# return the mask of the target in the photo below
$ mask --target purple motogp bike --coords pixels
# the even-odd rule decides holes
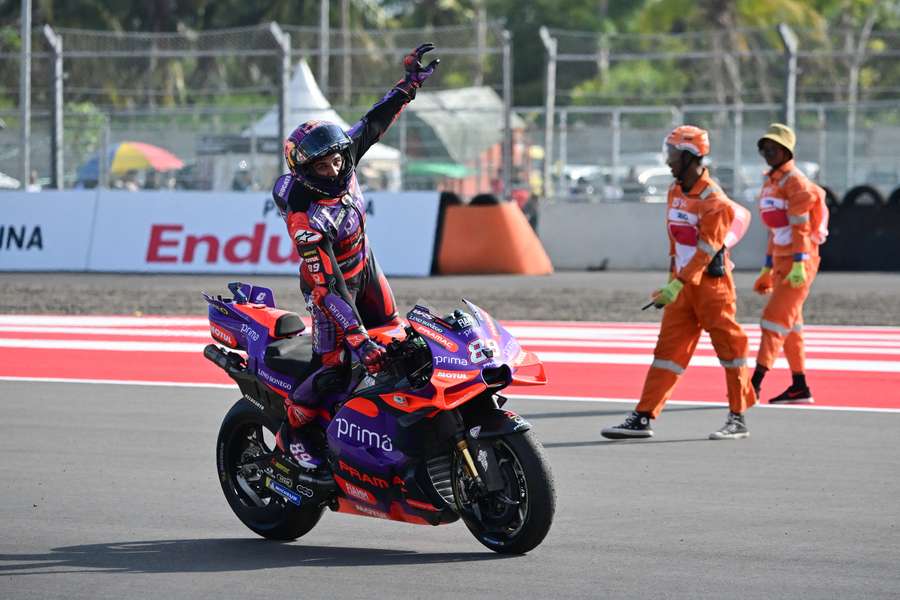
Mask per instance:
[[[463,308],[441,318],[424,306],[414,306],[402,326],[369,330],[369,334],[387,348],[386,368],[372,376],[360,364],[351,364],[336,374],[339,393],[324,394],[316,422],[304,428],[304,438],[325,464],[315,469],[304,468],[295,449],[284,448],[277,434],[286,420],[284,401],[314,368],[310,337],[304,334],[304,323],[297,314],[277,309],[271,289],[234,282],[228,286],[234,298],[204,295],[208,303],[211,336],[219,343],[207,345],[203,354],[235,381],[243,396],[229,410],[220,428],[217,445],[217,467],[222,490],[236,516],[253,531],[268,539],[293,540],[313,529],[326,509],[350,514],[427,525],[449,524],[461,519],[483,546],[500,553],[526,553],[540,544],[551,528],[555,507],[554,481],[542,448],[524,417],[503,408],[507,400],[499,393],[509,385],[539,385],[547,382],[543,364],[488,313],[465,299]]]

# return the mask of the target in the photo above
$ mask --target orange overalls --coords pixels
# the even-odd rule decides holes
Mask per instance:
[[[648,372],[636,411],[649,413],[654,419],[658,416],[693,354],[703,329],[708,332],[717,355],[726,373],[727,394],[731,412],[741,414],[757,402],[747,370],[748,337],[736,321],[736,294],[729,263],[724,276],[712,277],[705,270],[715,255],[725,244],[725,239],[734,218],[734,211],[729,200],[705,170],[703,175],[687,194],[677,182],[670,187],[667,200],[667,226],[673,263],[673,275],[685,284],[674,302],[665,306],[653,362]]]
[[[809,180],[790,160],[767,174],[759,199],[761,219],[769,229],[767,255],[772,258],[773,293],[762,313],[760,324],[762,335],[756,364],[770,369],[783,346],[792,373],[804,373],[804,349],[802,333],[803,320],[802,308],[818,269],[820,260],[818,246],[827,234],[827,229],[822,224],[822,216],[816,213],[818,204],[824,202],[824,190]],[[784,281],[795,260],[804,260],[806,280],[803,286],[795,288]]]

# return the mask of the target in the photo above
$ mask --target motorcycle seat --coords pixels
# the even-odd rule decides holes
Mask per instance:
[[[267,367],[275,371],[296,377],[306,375],[312,361],[312,341],[311,336],[295,336],[276,340],[270,343],[264,352],[264,362]]]

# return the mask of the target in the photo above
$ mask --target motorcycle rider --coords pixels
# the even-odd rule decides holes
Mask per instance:
[[[369,337],[366,328],[400,323],[392,292],[376,260],[365,233],[366,205],[354,169],[368,149],[381,138],[408,102],[415,98],[416,91],[437,68],[438,58],[423,67],[422,56],[435,48],[427,42],[412,50],[403,60],[406,75],[346,133],[340,126],[326,121],[310,120],[297,127],[284,142],[284,154],[290,173],[278,177],[273,188],[273,196],[300,255],[300,284],[312,322],[313,360],[309,374],[285,402],[288,420],[277,436],[277,443],[306,468],[316,469],[323,463],[300,430],[316,417],[321,400],[328,394],[346,394],[348,351],[372,373],[378,372],[383,364],[385,349]]]

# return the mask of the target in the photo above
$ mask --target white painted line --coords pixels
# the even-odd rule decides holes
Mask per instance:
[[[239,390],[235,384],[195,383],[178,382],[90,379],[22,377],[0,376],[0,381],[35,383],[52,383],[106,385],[126,385],[156,387],[171,387],[225,389]],[[505,394],[509,399],[557,402],[614,403],[636,404],[638,399],[620,398],[558,396],[521,395],[517,394]],[[889,413],[900,413],[900,409],[889,408],[841,407],[814,405],[775,405],[761,404],[754,407],[759,408],[785,410],[802,410]],[[669,400],[666,405],[727,407],[728,403],[673,400]]]
[[[532,349],[536,347],[592,348],[614,348],[651,349],[655,348],[655,342],[628,342],[577,340],[544,340],[519,338],[518,341],[527,348]],[[826,346],[806,343],[805,352],[832,353],[891,355],[900,355],[900,345],[892,344],[886,347],[882,346],[875,346],[871,347],[854,345],[842,346]],[[715,350],[710,341],[698,343],[698,348],[704,350]],[[759,344],[758,340],[754,341],[751,337],[750,344],[751,350],[756,350]]]
[[[154,352],[194,352],[201,353],[207,344],[170,342],[91,340],[45,339],[30,339],[0,338],[0,347],[15,348],[96,351]]]
[[[66,326],[121,327],[193,327],[208,326],[208,317],[161,317],[157,316],[149,317],[73,315],[0,315],[0,325],[9,325]]]
[[[838,411],[886,413],[900,413],[900,409],[894,408],[849,407],[831,406],[825,406],[812,404],[798,405],[782,405],[758,404],[753,406],[750,411],[758,409],[793,410]],[[502,394],[510,399],[561,402],[614,403],[637,404],[638,399],[592,397],[521,395],[517,394]],[[728,403],[722,402],[710,402],[675,400],[668,400],[665,405],[696,406],[710,406],[729,407]]]
[[[552,352],[541,352],[537,354],[543,362],[556,363],[645,365],[649,366],[653,359],[653,355],[647,354],[580,353]],[[854,360],[811,358],[806,358],[806,371],[817,370],[872,372],[900,373],[900,361]],[[713,356],[701,356],[695,355],[690,362],[690,366],[702,366],[706,367],[721,366],[717,357]],[[776,360],[774,368],[788,368],[786,359],[781,358]]]
[[[204,329],[138,328],[98,327],[32,326],[0,326],[0,333],[24,333],[47,334],[108,336],[161,337],[210,337],[210,332],[208,328]]]

